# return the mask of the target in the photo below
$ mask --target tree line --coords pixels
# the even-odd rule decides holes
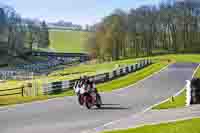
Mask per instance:
[[[90,35],[86,43],[91,55],[95,58],[105,61],[106,60],[117,60],[123,58],[133,57],[150,56],[155,54],[166,53],[177,53],[196,52],[200,52],[200,12],[199,8],[195,7],[195,8],[182,4],[168,1],[160,3],[159,6],[152,6],[146,5],[135,9],[131,9],[128,13],[122,10],[118,9],[108,16],[107,16],[99,23],[95,25],[95,33]]]
[[[1,6],[0,9],[0,51],[13,56],[22,55],[26,53],[31,51],[36,48],[45,48],[49,46],[49,34],[48,27],[45,21],[40,21],[22,18],[12,7],[6,6]],[[3,48],[1,47],[4,46]]]

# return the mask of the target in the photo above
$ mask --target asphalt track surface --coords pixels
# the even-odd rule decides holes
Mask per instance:
[[[110,93],[102,94],[103,103],[106,104],[100,109],[95,109],[88,110],[84,107],[80,107],[77,102],[77,97],[68,97],[62,98],[41,102],[37,102],[29,104],[20,105],[15,107],[5,108],[0,108],[0,133],[85,133],[90,131],[96,128],[104,125],[112,121],[118,120],[124,118],[142,111],[154,104],[166,99],[183,88],[185,84],[185,80],[191,79],[193,72],[198,65],[199,64],[186,64],[181,63],[177,64],[173,64],[163,71],[147,79],[142,81],[137,84],[132,86],[125,89],[121,89]]]

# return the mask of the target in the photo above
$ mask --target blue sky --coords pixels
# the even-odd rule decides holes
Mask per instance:
[[[123,10],[127,11],[131,8],[133,8],[146,4],[157,4],[162,0],[0,0],[0,3],[8,5],[14,7],[19,14],[23,17],[36,18],[43,19],[50,22],[54,22],[58,20],[72,21],[73,23],[85,25],[86,24],[93,24],[97,22],[102,18],[112,12],[114,9],[119,8],[123,9]]]

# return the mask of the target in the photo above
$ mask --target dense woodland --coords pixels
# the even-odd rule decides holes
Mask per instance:
[[[49,34],[47,25],[46,25],[45,21],[41,22],[37,20],[26,19],[22,19],[19,14],[17,14],[15,10],[12,8],[8,6],[1,6],[0,9],[0,48],[1,54],[4,53],[13,56],[23,55],[25,53],[32,50],[33,49],[38,47],[43,48],[45,48],[49,46]]]
[[[169,2],[161,3],[160,2],[159,6],[143,6],[135,9],[131,9],[128,13],[123,11],[119,9],[115,10],[111,15],[107,16],[99,23],[95,25],[96,30],[95,34],[91,34],[87,42],[87,47],[89,50],[91,55],[104,61],[112,59],[113,60],[118,60],[118,59],[131,57],[150,56],[155,54],[168,53],[186,53],[190,52],[193,53],[200,52],[200,6],[198,9],[198,6],[194,7],[181,3]]]

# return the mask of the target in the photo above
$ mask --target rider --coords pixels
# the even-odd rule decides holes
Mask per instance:
[[[88,90],[89,93],[92,93],[93,92],[97,94],[98,92],[95,85],[94,79],[91,79],[90,77],[90,79],[86,76],[82,76],[84,77],[80,77],[80,79],[75,83],[74,88],[74,89],[77,94],[77,96],[80,92],[80,88],[84,87],[84,89]]]
[[[80,80],[77,81],[74,87],[75,89],[75,91],[77,95],[79,98],[79,102],[82,106],[84,104],[81,101],[84,99],[80,98],[85,95],[79,95],[82,94],[88,94],[88,92],[90,96],[93,97],[94,102],[96,102],[96,104],[99,108],[101,104],[102,104],[100,95],[97,90],[95,86],[95,83],[94,78],[90,78],[90,79],[86,76],[85,76],[82,78],[81,76]]]
[[[85,79],[82,77],[81,76],[79,80],[75,82],[74,87],[74,89],[77,95],[79,95],[81,87],[83,87],[84,83],[85,83]]]
[[[80,93],[80,90],[81,88],[86,86],[87,77],[85,76],[81,77],[80,78],[80,79],[75,82],[74,87],[75,92],[78,94]]]
[[[100,95],[98,92],[97,88],[96,90],[95,82],[94,78],[89,78],[91,79],[87,79],[87,86],[89,90],[90,88],[89,92],[94,98],[97,103],[97,104],[99,108],[102,103]]]
[[[94,92],[96,95],[98,92],[96,88],[95,83],[95,82],[94,78],[89,78],[91,79],[87,79],[87,85],[90,90],[90,92]]]

